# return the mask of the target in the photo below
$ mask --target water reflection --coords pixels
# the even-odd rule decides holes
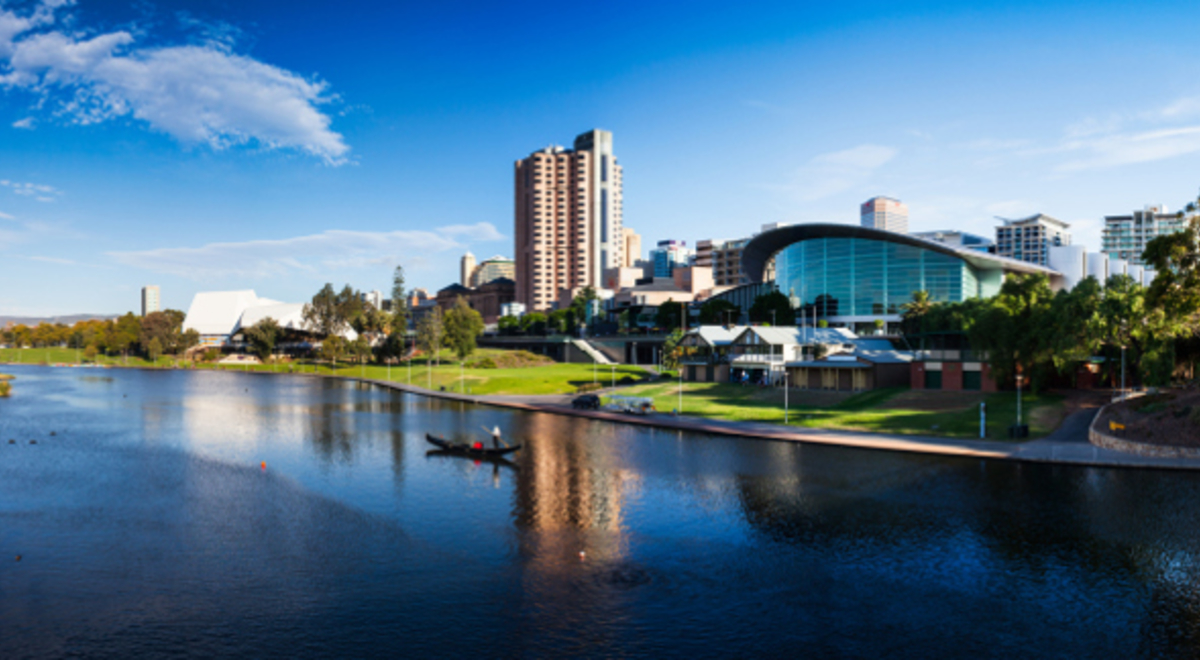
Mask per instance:
[[[38,446],[0,444],[0,552],[31,558],[0,565],[0,657],[50,654],[70,637],[84,655],[129,655],[131,637],[110,631],[156,627],[136,650],[152,655],[175,643],[216,656],[231,648],[289,648],[297,639],[335,655],[395,654],[396,639],[416,640],[413,653],[507,655],[790,655],[800,648],[812,656],[1193,656],[1200,653],[1200,481],[1189,473],[1081,469],[914,456],[660,431],[414,397],[339,381],[230,374],[112,372],[100,381],[78,371],[25,368],[18,396],[0,404],[0,437],[42,438]],[[494,424],[525,447],[507,465],[431,454],[424,432],[473,441]],[[486,632],[487,640],[434,631],[464,617]]]

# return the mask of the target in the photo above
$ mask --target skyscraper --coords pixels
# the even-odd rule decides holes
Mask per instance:
[[[151,285],[142,288],[141,293],[141,311],[143,317],[153,312],[161,311],[161,306],[160,287],[156,285]]]
[[[611,132],[593,129],[576,137],[572,150],[549,146],[515,163],[515,245],[517,300],[532,311],[549,309],[562,291],[587,286],[601,288],[603,270],[625,265],[622,219],[622,170],[613,153]]]
[[[1170,214],[1163,205],[1147,206],[1141,211],[1135,211],[1128,215],[1105,216],[1105,226],[1102,233],[1102,252],[1106,253],[1110,259],[1120,259],[1134,265],[1144,265],[1142,255],[1147,243],[1156,237],[1181,231],[1187,222],[1182,215]]]
[[[1071,245],[1071,236],[1068,230],[1069,224],[1041,213],[1029,217],[1015,220],[999,218],[1004,224],[996,228],[996,250],[995,254],[1048,267],[1049,247]]]
[[[908,207],[898,200],[886,197],[877,196],[862,204],[860,208],[861,226],[900,233],[908,233]]]
[[[476,262],[474,255],[469,251],[461,257],[460,266],[460,284],[465,287],[471,287],[470,283],[471,277],[475,268]]]

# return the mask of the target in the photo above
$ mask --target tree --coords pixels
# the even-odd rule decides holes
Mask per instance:
[[[699,322],[704,325],[725,324],[736,323],[741,314],[740,307],[728,301],[719,299],[710,299],[701,305],[699,309]]]
[[[879,335],[883,333],[885,326],[885,322],[881,319],[875,319],[873,323],[875,330],[875,334]]]
[[[655,324],[660,328],[669,331],[682,327],[685,310],[684,305],[670,299],[658,306]]]
[[[392,314],[392,329],[398,331],[406,331],[408,327],[409,312],[405,284],[405,276],[403,266],[397,265],[394,270],[391,294]]]
[[[247,340],[251,347],[251,351],[263,361],[267,361],[273,354],[278,339],[283,330],[274,318],[266,317],[244,331]]]
[[[923,333],[925,317],[930,313],[934,306],[930,299],[928,291],[913,291],[911,301],[901,305],[902,313],[901,331],[906,336],[911,336]]]
[[[1164,385],[1168,383],[1174,364],[1173,338],[1183,331],[1183,323],[1177,318],[1172,318],[1162,309],[1149,308],[1147,304],[1147,291],[1127,275],[1117,275],[1110,278],[1105,289],[1103,299],[1099,306],[1098,339],[1115,348],[1125,347],[1125,357],[1132,378],[1150,385]]]
[[[671,369],[679,368],[680,359],[682,356],[683,349],[681,345],[681,341],[684,335],[682,329],[676,328],[665,338],[662,350],[662,360],[664,368]]]
[[[84,357],[86,360],[94,362],[98,354],[98,350],[95,344],[88,344],[84,352]]]
[[[795,324],[795,312],[787,296],[778,291],[772,291],[756,297],[749,311],[750,321],[754,323],[769,323],[780,326],[789,326]]]
[[[112,324],[109,331],[106,335],[106,345],[110,351],[126,354],[130,348],[137,342],[141,328],[140,318],[131,313],[127,313]]]
[[[319,357],[324,360],[330,362],[333,367],[336,368],[337,360],[345,354],[347,347],[347,341],[339,335],[332,335],[327,337],[322,341],[319,353]]]
[[[364,312],[364,305],[358,293],[347,284],[340,292],[335,293],[331,283],[327,283],[312,299],[311,303],[305,304],[302,312],[305,328],[324,337],[344,334],[351,324],[357,322]]]
[[[630,309],[627,308],[621,311],[617,316],[618,332],[622,334],[628,333],[631,328],[631,321],[632,317]]]
[[[1146,302],[1151,307],[1160,309],[1170,318],[1182,321],[1195,332],[1200,325],[1200,216],[1193,216],[1181,231],[1156,237],[1148,243],[1143,253],[1144,262],[1156,271],[1156,276],[1147,293]]]
[[[554,310],[547,315],[547,326],[552,333],[570,334],[574,318],[568,319],[571,310],[563,309],[561,310]]]
[[[989,301],[967,333],[973,349],[987,351],[993,376],[997,383],[1013,382],[1018,371],[1028,375],[1034,392],[1042,388],[1054,369],[1052,352],[1053,312],[1052,302],[1054,295],[1050,288],[1048,276],[1042,274],[1028,275],[1015,274],[1007,277],[998,295]]]
[[[151,362],[156,362],[163,352],[163,348],[160,341],[156,336],[150,340],[146,346],[146,352]]]
[[[476,338],[482,334],[484,329],[484,323],[480,314],[469,306],[465,298],[458,296],[455,305],[445,316],[444,322],[445,332],[445,343],[451,348],[461,361],[474,352],[476,345]]]
[[[517,317],[509,316],[498,318],[498,329],[501,335],[512,336],[520,329],[520,321]]]
[[[547,319],[546,315],[540,312],[530,312],[521,317],[521,327],[527,334],[540,336],[545,334]]]
[[[423,316],[417,326],[417,345],[430,356],[440,360],[439,353],[444,341],[444,334],[443,315],[440,306],[436,306]]]
[[[588,285],[583,288],[573,299],[569,309],[572,312],[568,319],[571,323],[567,331],[574,334],[575,328],[583,324],[588,322],[595,301],[599,299],[596,291],[592,286]],[[594,323],[594,318],[590,319]]]
[[[380,353],[381,357],[388,361],[397,360],[401,358],[405,353],[407,346],[407,335],[404,331],[395,330],[388,335],[380,349]]]
[[[352,342],[349,342],[348,349],[349,354],[360,364],[367,362],[371,357],[373,353],[371,345],[365,336],[360,336]]]

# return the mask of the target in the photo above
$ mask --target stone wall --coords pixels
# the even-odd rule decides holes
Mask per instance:
[[[1179,447],[1151,444],[1120,438],[1102,431],[1100,424],[1108,408],[1114,404],[1110,403],[1101,408],[1089,428],[1089,440],[1091,444],[1103,448],[1141,456],[1165,458],[1200,458],[1200,448]]]

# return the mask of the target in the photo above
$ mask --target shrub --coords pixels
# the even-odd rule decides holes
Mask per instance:
[[[203,355],[203,361],[210,362],[215,362],[219,360],[221,356],[220,350],[215,348],[210,348],[205,351]]]
[[[627,375],[618,380],[619,384],[626,385],[633,384],[637,382],[637,380],[630,376]]]
[[[0,397],[6,397],[10,396],[11,392],[11,383],[5,380],[6,381],[0,381]]]
[[[577,394],[581,394],[601,390],[604,388],[604,385],[597,383],[586,383],[579,386],[576,391]]]
[[[486,357],[469,362],[466,365],[467,367],[477,369],[494,369],[498,368],[496,362],[490,357]]]

